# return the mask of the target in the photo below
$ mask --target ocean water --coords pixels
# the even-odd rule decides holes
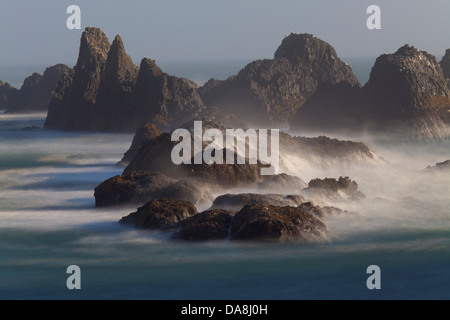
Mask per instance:
[[[387,161],[377,165],[349,168],[341,172],[320,168],[309,174],[317,176],[349,175],[358,182],[367,199],[359,202],[342,202],[335,205],[357,212],[358,216],[334,217],[324,221],[334,236],[330,242],[310,244],[269,244],[222,241],[191,243],[170,240],[167,234],[150,231],[139,231],[117,224],[118,219],[134,211],[134,207],[103,210],[94,208],[93,188],[106,179],[122,172],[114,165],[131,144],[132,134],[70,133],[20,130],[33,125],[42,127],[45,114],[19,116],[0,114],[0,299],[312,299],[450,299],[450,177],[448,173],[432,174],[421,171],[428,165],[450,158],[448,141],[424,145],[387,143],[372,137],[358,136]],[[77,264],[81,269],[81,290],[71,291],[66,288],[66,268]],[[370,264],[381,267],[381,290],[370,291],[366,288],[367,268]]]

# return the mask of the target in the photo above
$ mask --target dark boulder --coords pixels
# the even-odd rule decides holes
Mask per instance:
[[[196,241],[204,241],[211,240],[226,239],[229,234],[229,230],[232,218],[232,213],[220,209],[215,210],[211,210],[203,212],[181,221],[175,225],[176,231],[172,237],[176,239]]]
[[[12,96],[17,95],[18,90],[13,87],[8,83],[7,82],[5,83],[2,81],[0,81],[0,110],[6,110],[8,106],[8,96]]]
[[[171,225],[188,218],[198,213],[194,205],[188,202],[181,200],[157,199],[159,200],[152,200],[139,209],[135,212],[121,219],[118,223],[125,224],[133,224],[136,229],[159,229]]]
[[[184,200],[195,204],[199,204],[211,201],[212,196],[208,192],[193,184],[186,181],[180,181],[170,178],[159,172],[153,172],[142,171],[138,172],[134,172],[129,175],[122,175],[113,177],[105,181],[95,188],[95,198],[97,207],[104,207],[116,205],[142,204],[152,199],[163,198]]]
[[[233,217],[231,229],[231,240],[262,240],[295,241],[306,242],[313,241],[323,241],[329,236],[326,226],[317,218],[296,207],[284,207],[257,205],[247,205]]]
[[[358,191],[358,184],[354,181],[347,177],[341,177],[337,180],[333,178],[314,179],[309,182],[308,187],[305,192],[309,194],[321,195],[330,198],[346,198],[354,200],[363,199],[366,197],[362,192]]]
[[[228,194],[217,197],[214,201],[211,209],[223,209],[235,212],[239,211],[246,205],[262,205],[269,206],[267,205],[282,206],[292,206],[296,207],[303,203],[306,200],[304,198],[298,195],[265,194],[260,194],[246,193],[244,194]]]

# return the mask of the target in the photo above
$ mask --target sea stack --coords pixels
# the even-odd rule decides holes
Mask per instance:
[[[217,107],[224,112],[234,113],[240,118],[248,122],[260,125],[279,124],[291,119],[294,114],[322,83],[333,83],[346,82],[354,86],[360,85],[349,65],[341,61],[333,47],[329,44],[309,34],[296,34],[292,33],[284,39],[276,52],[273,59],[260,60],[250,63],[236,75],[225,81],[210,80],[204,87],[199,90],[206,105],[213,107]]]
[[[291,123],[291,128],[300,130],[304,129],[341,130],[355,129],[384,130],[394,131],[403,135],[425,138],[438,138],[450,135],[450,113],[449,86],[440,66],[435,57],[406,44],[393,54],[384,54],[377,58],[376,62],[371,72],[370,79],[363,88],[340,84],[335,85],[327,84],[322,86],[304,105],[298,112]]]

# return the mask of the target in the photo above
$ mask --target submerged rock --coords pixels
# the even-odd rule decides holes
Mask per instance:
[[[233,217],[231,229],[231,240],[266,240],[289,241],[298,241],[305,242],[326,240],[329,235],[327,228],[319,219],[296,207],[284,207],[257,205],[247,205]]]
[[[173,227],[179,229],[174,233],[173,238],[177,239],[199,241],[211,240],[226,239],[229,234],[229,230],[233,215],[231,212],[219,209],[209,210],[193,216],[178,223]]]
[[[171,225],[188,218],[198,213],[194,205],[188,202],[180,200],[159,199],[157,200],[152,200],[139,209],[135,212],[121,219],[118,223],[125,224],[133,224],[136,229],[159,229]]]

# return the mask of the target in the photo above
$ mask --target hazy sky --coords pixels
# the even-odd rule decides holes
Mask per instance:
[[[269,1],[265,0],[131,0],[124,1],[104,0],[38,0],[0,0],[0,65],[44,64],[49,65],[59,62],[73,64],[76,60],[82,30],[70,30],[66,29],[67,7],[73,4],[79,5],[82,11],[82,29],[88,26],[96,26],[104,30],[110,40],[118,33],[122,36],[127,51],[137,64],[145,56],[161,61],[166,60],[241,59],[271,58],[285,35],[293,31],[297,33],[311,33],[333,45],[341,57],[358,56],[376,56],[386,52],[392,52],[404,44],[408,43],[438,56],[439,61],[450,44],[450,0],[370,0],[316,0],[312,1],[286,0]],[[366,26],[367,15],[366,10],[370,4],[380,5],[382,12],[382,30],[369,31]]]

